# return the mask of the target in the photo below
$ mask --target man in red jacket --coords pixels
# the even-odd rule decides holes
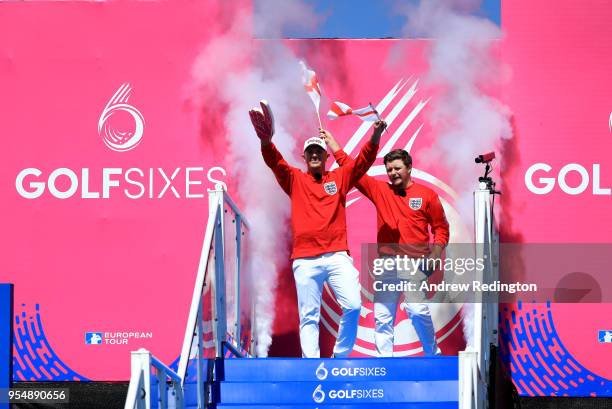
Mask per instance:
[[[385,155],[384,162],[389,182],[380,181],[366,175],[360,179],[356,186],[358,190],[372,201],[377,210],[377,238],[379,257],[392,257],[400,255],[418,259],[426,257],[430,260],[429,266],[440,265],[439,259],[449,239],[449,225],[437,194],[426,186],[413,182],[411,178],[412,159],[408,152],[399,148]],[[393,356],[394,324],[399,293],[375,294],[374,312],[375,316],[375,345],[380,356]],[[435,337],[435,330],[427,303],[414,301],[415,295],[411,294],[407,298],[405,303],[418,336],[422,344],[425,355],[436,355],[440,353]],[[395,269],[391,273],[391,281],[397,281],[401,278],[411,277],[415,281],[426,279],[430,273],[427,266],[417,272],[409,273],[402,277],[402,272]],[[342,165],[344,158],[338,157],[338,163]],[[429,227],[434,241],[430,243]],[[420,294],[416,294],[416,298],[425,298]]]
[[[387,125],[383,122],[377,123],[369,142],[363,146],[356,160],[349,158],[338,168],[330,172],[324,169],[328,155],[325,142],[330,141],[329,147],[336,158],[344,153],[328,131],[321,129],[320,136],[308,139],[304,144],[303,156],[307,166],[306,172],[289,165],[271,141],[274,131],[272,115],[268,105],[263,101],[260,109],[254,109],[249,112],[253,125],[260,140],[262,153],[265,162],[272,170],[279,184],[291,199],[291,219],[293,242],[291,258],[297,292],[300,323],[300,340],[303,357],[320,358],[319,341],[319,326],[322,289],[326,280],[333,290],[343,312],[334,349],[334,357],[346,357],[352,350],[355,342],[361,305],[359,275],[348,252],[345,210],[347,193],[367,171],[376,158],[381,133]]]

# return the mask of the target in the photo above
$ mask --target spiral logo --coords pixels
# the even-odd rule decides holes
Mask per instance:
[[[389,125],[393,122],[389,117],[398,118],[404,117],[393,113],[405,112],[406,118],[393,134],[385,132],[381,138],[378,158],[382,159],[384,155],[393,149],[400,147],[410,152],[424,125],[424,121],[419,115],[431,99],[427,97],[414,104],[408,104],[420,91],[418,87],[419,80],[401,79],[376,106],[380,113],[390,109],[388,120]],[[460,196],[451,186],[428,172],[413,167],[411,176],[414,180],[425,182],[443,193],[440,198],[451,226],[452,240],[458,243],[471,243],[471,233],[463,221],[456,207]],[[361,311],[356,342],[354,346],[354,352],[367,356],[377,356],[378,353],[373,342],[375,335],[374,321],[371,317],[374,313],[373,309],[366,307],[374,302],[374,294],[362,285],[361,291],[365,301]],[[428,305],[436,328],[440,328],[436,333],[437,342],[442,342],[461,328],[462,317],[460,312],[461,304],[435,302]],[[423,351],[417,334],[407,314],[403,310],[396,320],[394,343],[398,347],[393,356],[411,356]],[[337,330],[342,314],[339,304],[335,302],[332,290],[326,284],[325,291],[328,296],[322,299],[322,307],[321,322],[333,337],[337,337]],[[363,122],[345,144],[345,151],[348,155],[362,142],[371,126],[372,122]],[[347,194],[346,207],[353,206],[364,197],[355,188]],[[367,173],[371,176],[387,176],[384,164],[374,164]],[[349,242],[354,232],[360,229],[351,229],[349,233]],[[413,131],[406,132],[412,122]],[[335,169],[338,164],[334,164],[331,169]],[[403,315],[407,319],[401,319]]]
[[[328,371],[324,366],[324,362],[321,362],[316,371],[316,377],[320,380],[324,380],[326,379],[328,375]]]
[[[102,138],[107,147],[115,151],[122,152],[128,151],[136,147],[142,140],[144,129],[144,118],[137,108],[127,103],[132,92],[132,89],[129,83],[124,83],[119,88],[107,104],[100,117],[98,125],[98,133]],[[116,123],[112,118],[113,116],[120,117],[121,113],[126,113],[131,116],[134,122],[133,128],[129,129],[125,129],[125,124]]]
[[[322,385],[320,384],[315,389],[312,395],[313,399],[315,403],[322,403],[325,399],[325,393],[322,389]]]

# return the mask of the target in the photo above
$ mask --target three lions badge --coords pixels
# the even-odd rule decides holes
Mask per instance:
[[[423,199],[421,198],[409,198],[409,207],[413,210],[418,210],[421,208]]]
[[[338,190],[335,181],[333,181],[324,184],[324,188],[325,192],[329,194],[329,195],[333,195],[337,193]]]

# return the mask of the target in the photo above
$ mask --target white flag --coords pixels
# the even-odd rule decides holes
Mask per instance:
[[[303,69],[303,74],[302,79],[305,90],[312,100],[315,106],[318,115],[319,110],[321,95],[321,91],[315,71],[309,69],[303,61],[299,61]]]

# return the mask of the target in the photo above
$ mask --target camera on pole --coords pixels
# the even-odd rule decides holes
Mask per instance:
[[[485,164],[485,171],[484,176],[479,177],[479,181],[482,189],[488,189],[491,194],[501,194],[500,191],[495,190],[495,183],[489,175],[492,170],[491,163],[495,158],[495,152],[489,152],[477,156],[475,159],[475,163],[480,163]]]

